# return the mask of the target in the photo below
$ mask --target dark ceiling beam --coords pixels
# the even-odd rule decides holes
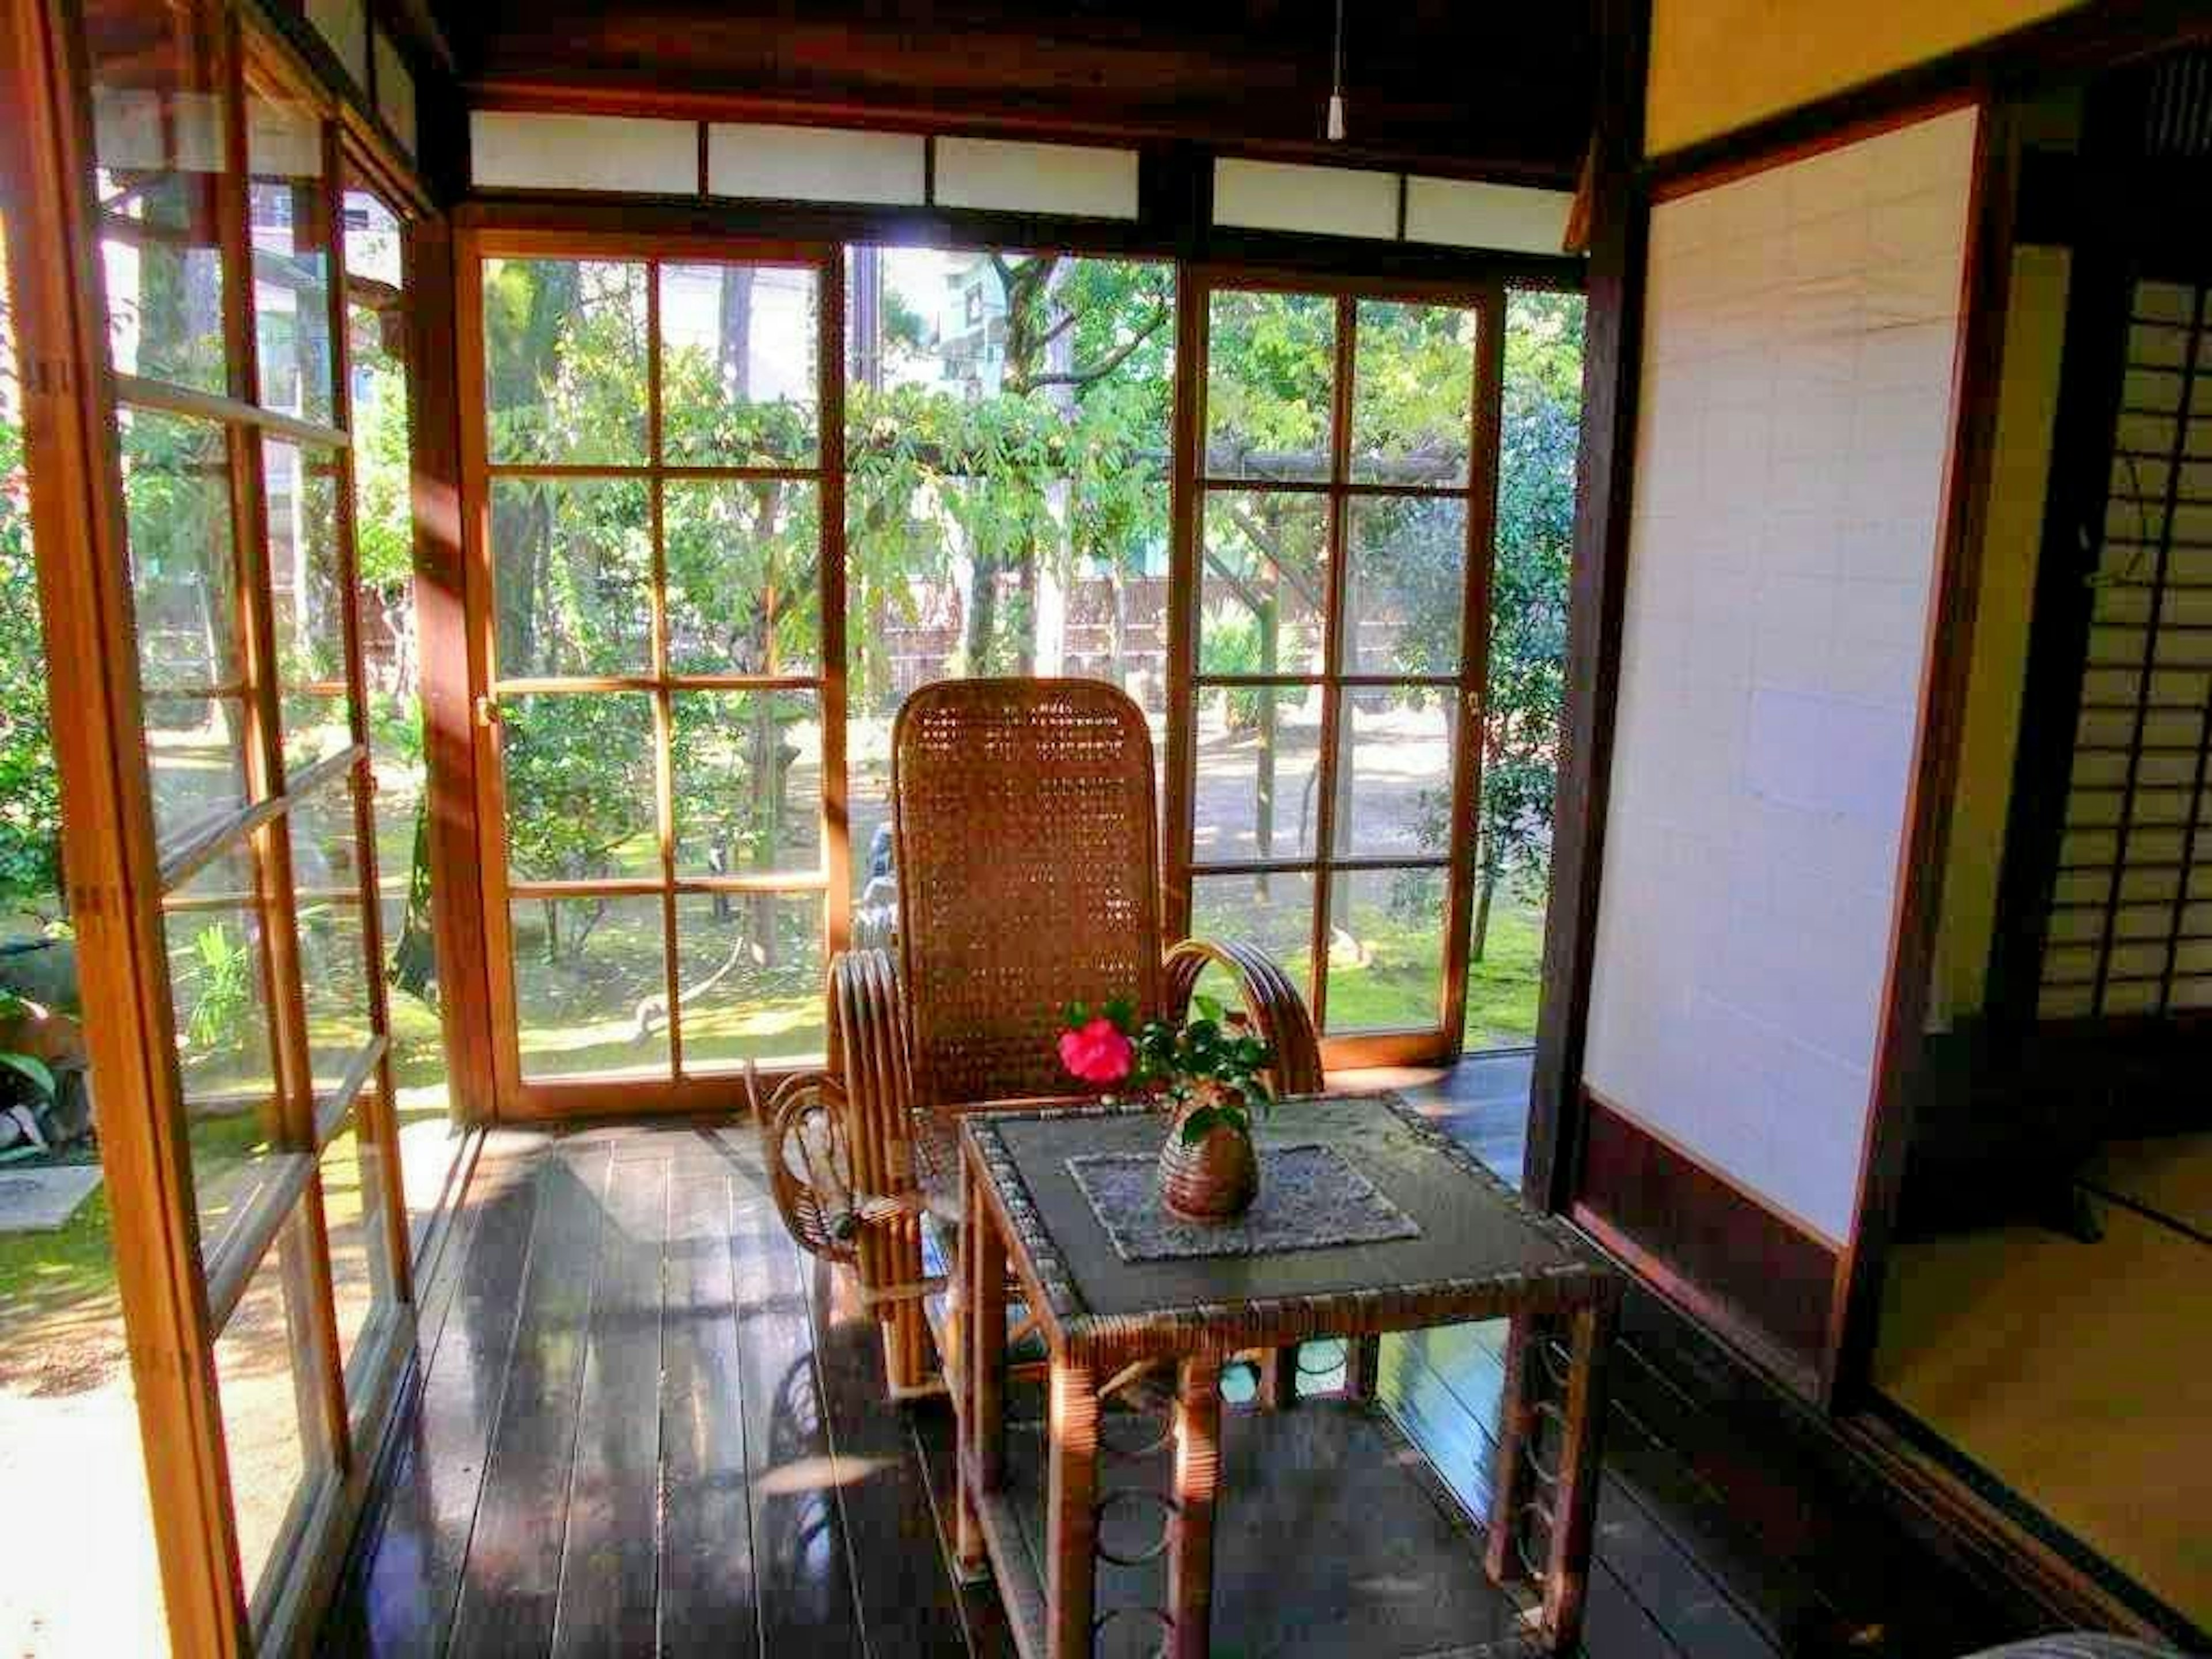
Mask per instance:
[[[972,0],[970,4],[811,8],[803,20],[670,1],[610,13],[562,0],[499,8],[470,23],[448,16],[471,91],[483,103],[827,122],[863,121],[919,130],[1201,143],[1219,152],[1423,168],[1571,187],[1587,143],[1596,65],[1582,6],[1553,15],[1548,34],[1482,12],[1413,7],[1389,32],[1346,52],[1350,140],[1330,144],[1322,131],[1331,73],[1326,28],[1266,25],[1276,8],[1259,0],[1238,5],[1186,4],[1181,21],[1163,21],[1165,7],[1137,5],[1110,19],[1078,3],[1060,17],[1037,0]]]

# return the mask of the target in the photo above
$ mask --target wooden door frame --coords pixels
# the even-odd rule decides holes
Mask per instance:
[[[1495,276],[1456,283],[1354,275],[1327,276],[1266,265],[1184,261],[1178,265],[1177,411],[1170,592],[1169,823],[1166,836],[1166,913],[1176,933],[1190,928],[1195,878],[1273,870],[1310,875],[1315,884],[1308,995],[1318,1028],[1325,1029],[1330,879],[1339,869],[1430,869],[1443,871],[1449,884],[1437,1028],[1421,1031],[1360,1033],[1323,1038],[1323,1059],[1331,1068],[1437,1065],[1456,1059],[1463,1042],[1475,837],[1481,782],[1481,731],[1487,696],[1490,592],[1494,568],[1506,289]],[[1199,617],[1205,496],[1209,488],[1234,488],[1237,480],[1209,480],[1204,468],[1210,300],[1219,290],[1325,296],[1335,303],[1329,478],[1310,491],[1326,501],[1327,644],[1322,672],[1279,676],[1266,683],[1317,684],[1324,698],[1316,769],[1325,780],[1338,767],[1343,692],[1362,684],[1419,684],[1420,678],[1344,674],[1349,501],[1393,492],[1349,479],[1357,306],[1362,300],[1467,307],[1478,318],[1470,394],[1468,477],[1464,488],[1425,492],[1467,504],[1459,669],[1427,680],[1449,698],[1453,795],[1446,853],[1436,858],[1338,860],[1332,853],[1335,792],[1320,787],[1313,857],[1198,866],[1194,856]]]
[[[522,1075],[506,854],[505,792],[495,717],[494,575],[489,531],[491,466],[488,453],[483,292],[484,261],[501,258],[582,258],[643,264],[647,270],[647,412],[646,459],[635,466],[585,467],[584,472],[638,477],[657,501],[667,467],[660,459],[659,270],[664,263],[724,264],[809,269],[817,275],[817,485],[819,522],[820,660],[816,675],[732,677],[728,690],[786,682],[818,696],[823,726],[820,877],[767,879],[757,884],[780,893],[823,892],[825,963],[849,941],[851,896],[845,765],[844,504],[844,248],[841,244],[741,238],[714,232],[582,230],[514,224],[495,228],[466,225],[453,236],[460,519],[469,671],[473,817],[493,1115],[506,1121],[559,1120],[650,1111],[728,1112],[744,1097],[741,1071],[684,1073],[678,1019],[676,900],[686,890],[674,871],[672,776],[656,764],[660,875],[636,894],[660,898],[671,1024],[670,1069],[667,1077],[604,1076],[528,1079]],[[670,734],[662,729],[672,676],[658,669],[640,678],[655,681],[656,754],[668,754]],[[654,614],[665,611],[664,546],[658,512],[653,514]],[[763,1064],[764,1075],[800,1068],[804,1060]],[[612,880],[577,884],[595,891],[620,884]],[[665,653],[656,624],[656,662]],[[809,468],[775,469],[803,477]]]

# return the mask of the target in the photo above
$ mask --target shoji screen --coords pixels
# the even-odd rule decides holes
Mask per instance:
[[[2212,1006],[2212,289],[2148,280],[2136,283],[2078,719],[2066,819],[2043,961],[2039,1012],[2046,1020],[2122,1014],[2156,1015]]]
[[[1619,1243],[1657,1264],[1802,1376],[1823,1352],[1837,1256],[1851,1234],[1893,918],[1945,483],[1977,115],[1961,110],[1661,203],[1653,213],[1624,647],[1584,1081],[1591,1104],[1578,1207]]]

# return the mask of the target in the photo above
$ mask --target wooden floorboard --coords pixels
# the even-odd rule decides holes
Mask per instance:
[[[727,1171],[672,1170],[664,1276],[663,1368],[659,1390],[650,1407],[660,1419],[664,1493],[659,1585],[659,1650],[670,1655],[757,1652],[759,1626],[732,1236],[736,1199]]]
[[[803,1256],[781,1230],[750,1128],[670,1124],[491,1136],[421,1305],[419,1408],[401,1428],[362,1559],[327,1622],[322,1650],[338,1655],[824,1654],[1005,1659],[1013,1642],[992,1587],[957,1585],[943,1565],[952,1433],[941,1402],[899,1410],[884,1401],[880,1339],[845,1276]],[[1765,1655],[1958,1655],[1991,1638],[1978,1614],[1911,1604],[1945,1581],[1907,1540],[1853,1536],[1863,1510],[1826,1511],[1832,1493],[1792,1494],[1772,1471],[1742,1508],[1732,1485],[1775,1452],[1661,1381],[1629,1341],[1617,1368],[1583,1650],[1589,1659],[1765,1659]],[[1504,1327],[1496,1323],[1429,1332],[1386,1344],[1382,1395],[1450,1494],[1452,1549],[1386,1552],[1390,1569],[1466,1592],[1472,1517],[1487,1514]],[[1223,1581],[1224,1597],[1288,1599],[1283,1651],[1384,1652],[1388,1626],[1342,1618],[1350,1557],[1296,1534],[1295,1503],[1246,1508],[1259,1530]],[[1518,1086],[1502,1065],[1407,1089],[1492,1161],[1517,1162]],[[1504,1620],[1466,1629],[1456,1650],[1513,1655],[1523,1647]],[[1289,1485],[1342,1479],[1319,1468],[1268,1477]],[[1320,1648],[1286,1638],[1309,1606]],[[1234,1470],[1224,1514],[1237,1514]],[[1248,1492],[1266,1472],[1242,1470]]]
[[[609,1175],[599,1253],[600,1264],[585,1360],[574,1466],[568,1497],[552,1652],[558,1656],[650,1653],[656,1640],[658,1613],[660,1412],[641,1407],[658,1400],[663,1359],[663,1272],[671,1176],[666,1160],[616,1161]]]

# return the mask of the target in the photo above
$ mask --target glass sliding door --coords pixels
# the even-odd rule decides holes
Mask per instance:
[[[1464,992],[1468,853],[1480,760],[1468,732],[1482,709],[1494,478],[1495,299],[1267,289],[1220,282],[1204,293],[1204,407],[1193,463],[1189,855],[1191,932],[1201,937],[1245,937],[1267,946],[1307,992],[1336,1065],[1437,1059],[1456,1048]]]
[[[474,264],[483,338],[467,362],[475,550],[488,597],[476,621],[492,693],[478,708],[487,754],[483,833],[501,1097],[529,1113],[642,1108],[684,1099],[729,1105],[738,1067],[819,1059],[827,1042],[821,986],[832,928],[842,928],[841,848],[824,830],[843,781],[840,696],[835,548],[840,291],[829,254],[635,256],[626,248],[502,254],[489,245]]]

